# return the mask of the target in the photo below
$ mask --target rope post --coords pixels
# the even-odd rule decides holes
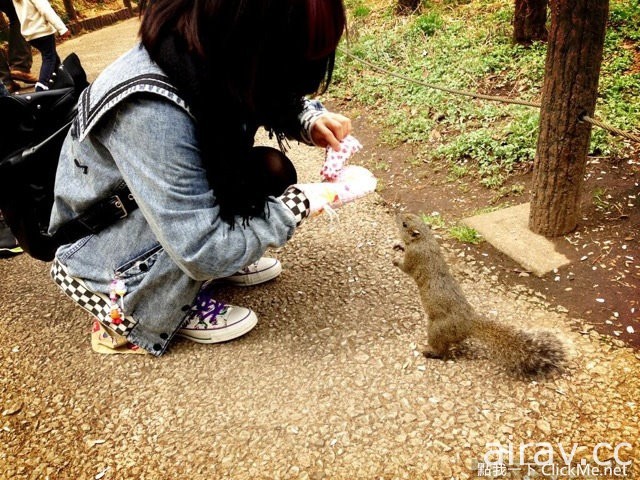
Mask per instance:
[[[578,120],[592,114],[595,108],[603,50],[609,0],[578,0],[562,1],[556,0],[551,3],[552,13],[542,97],[539,133],[533,173],[533,180],[529,227],[533,232],[549,237],[561,236],[575,229],[578,223],[583,180],[586,167],[592,124]]]

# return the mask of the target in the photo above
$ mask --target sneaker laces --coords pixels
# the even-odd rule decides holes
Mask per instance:
[[[194,303],[185,318],[183,324],[183,328],[195,320],[197,325],[204,325],[205,328],[218,325],[218,317],[222,317],[226,327],[227,318],[223,316],[229,311],[229,305],[223,302],[217,300],[211,297],[209,288],[202,288],[196,297]]]

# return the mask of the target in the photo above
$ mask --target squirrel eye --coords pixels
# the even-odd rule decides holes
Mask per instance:
[[[403,222],[402,224],[403,228],[407,228],[408,226],[406,222]]]

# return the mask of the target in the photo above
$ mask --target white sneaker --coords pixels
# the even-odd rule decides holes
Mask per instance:
[[[262,257],[256,262],[249,265],[233,275],[224,279],[225,282],[241,286],[251,286],[263,283],[276,278],[282,271],[282,265],[276,258]]]
[[[198,343],[216,343],[230,341],[247,333],[257,325],[257,316],[253,311],[247,308],[234,306],[208,298],[201,297],[196,304],[188,314],[182,327],[176,334]]]

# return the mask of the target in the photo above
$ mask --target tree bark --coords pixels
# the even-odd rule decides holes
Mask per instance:
[[[396,6],[396,13],[401,14],[409,14],[415,12],[419,7],[421,3],[421,0],[398,0]]]
[[[548,0],[515,0],[514,28],[513,37],[516,44],[529,45],[535,41],[547,41],[548,35],[548,31],[546,25]]]
[[[72,0],[63,0],[66,12],[70,20],[75,20],[77,19],[77,15]]]
[[[529,227],[532,231],[550,237],[563,235],[575,229],[578,222],[583,181],[590,140],[591,125],[580,121],[583,115],[592,115],[595,108],[608,11],[609,0],[556,0],[551,3],[551,24],[545,69],[540,120],[540,128],[534,165],[532,193]]]
[[[127,9],[128,10],[130,15],[133,16],[134,11],[130,0],[123,0],[124,5]]]

